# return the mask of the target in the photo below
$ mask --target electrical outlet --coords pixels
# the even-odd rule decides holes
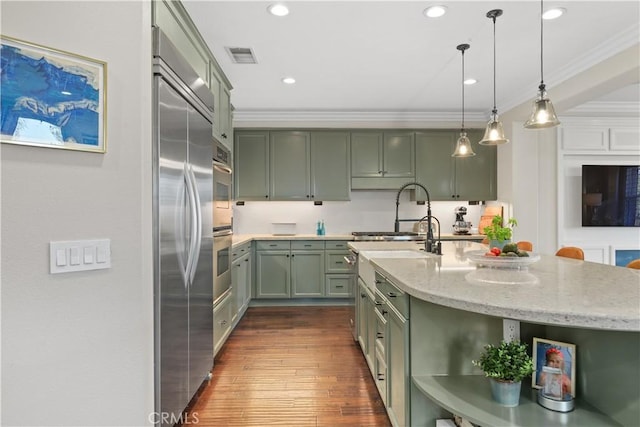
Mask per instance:
[[[507,342],[515,341],[516,340],[520,340],[520,322],[516,320],[508,319],[503,319],[503,340]]]

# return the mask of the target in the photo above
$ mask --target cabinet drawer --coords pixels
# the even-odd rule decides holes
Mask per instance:
[[[232,248],[232,259],[235,260],[243,256],[251,251],[251,242],[247,242]]]
[[[320,240],[317,241],[312,240],[308,241],[291,241],[291,250],[324,250],[325,246],[324,245],[324,241]]]
[[[403,292],[385,278],[377,273],[376,274],[376,288],[384,297],[387,302],[391,305],[405,318],[409,318],[409,297]]]
[[[256,241],[256,250],[290,250],[290,241],[286,240],[271,240],[267,241]]]
[[[326,273],[352,273],[350,266],[344,259],[345,255],[349,255],[349,251],[326,251]]]
[[[341,250],[348,251],[348,241],[344,240],[346,241],[326,241],[325,244],[325,248],[328,250]]]
[[[326,297],[347,297],[351,295],[351,287],[354,280],[354,275],[343,275],[333,274],[331,275],[326,275]]]

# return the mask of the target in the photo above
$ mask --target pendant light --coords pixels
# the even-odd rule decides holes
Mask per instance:
[[[525,128],[532,129],[540,129],[553,127],[561,124],[557,117],[553,106],[546,93],[543,75],[543,16],[543,0],[541,0],[540,7],[540,24],[541,32],[540,47],[541,81],[537,98],[534,101],[532,114],[529,119],[524,125]]]
[[[496,55],[495,28],[496,18],[502,15],[503,11],[500,9],[495,9],[487,12],[486,16],[493,20],[493,55],[494,59],[493,68],[493,108],[490,119],[487,125],[483,139],[478,143],[482,145],[498,145],[508,143],[509,141],[505,136],[503,126],[498,117],[496,103]]]
[[[475,156],[475,153],[472,149],[471,144],[464,127],[464,54],[466,50],[470,48],[470,44],[461,44],[457,46],[457,49],[461,51],[462,61],[462,122],[460,136],[457,141],[455,150],[451,157],[466,157]]]

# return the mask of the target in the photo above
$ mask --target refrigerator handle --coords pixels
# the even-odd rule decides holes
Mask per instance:
[[[185,172],[182,177],[183,184],[179,189],[178,199],[180,202],[177,206],[177,210],[175,218],[176,241],[176,247],[177,259],[179,266],[185,289],[186,290],[188,286],[188,267],[189,263],[187,247],[187,239],[185,231],[186,226],[185,219],[185,212],[188,208],[189,199],[187,177]],[[185,261],[185,256],[188,259]]]
[[[193,232],[192,245],[192,256],[190,273],[189,278],[189,283],[193,285],[193,282],[199,257],[201,247],[202,225],[202,220],[201,203],[197,186],[197,181],[191,164],[189,167],[189,175],[191,182],[193,198],[193,208],[195,224],[195,227],[192,227]]]
[[[190,286],[192,275],[194,248],[195,243],[194,232],[196,228],[196,221],[195,216],[196,214],[194,204],[194,191],[187,163],[184,167],[185,185],[187,190],[190,221],[190,231],[189,245],[185,273],[185,288]]]

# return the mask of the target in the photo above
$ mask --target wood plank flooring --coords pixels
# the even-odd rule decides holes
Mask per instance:
[[[359,346],[354,341],[348,326],[349,307],[251,307],[216,358],[213,373],[213,378],[192,407],[191,414],[197,416],[199,426],[324,426],[328,427],[347,426],[391,426]]]

